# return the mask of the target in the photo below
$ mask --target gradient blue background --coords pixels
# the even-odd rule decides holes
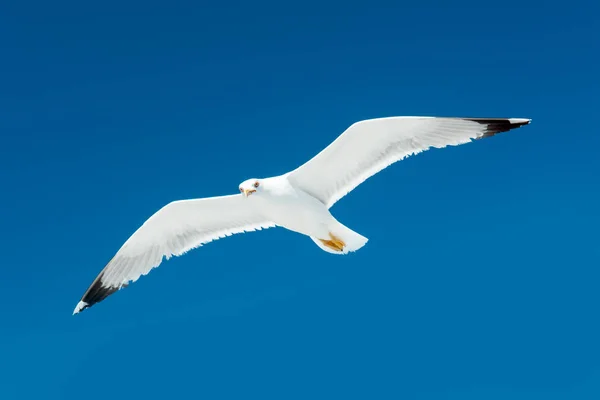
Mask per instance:
[[[600,399],[599,248],[600,198],[598,148],[598,4],[576,1],[562,3],[511,1],[477,1],[389,3],[249,2],[210,4],[167,2],[23,2],[0,6],[0,249],[0,399],[312,399]],[[366,182],[332,209],[336,217],[371,240],[363,250],[346,257],[334,257],[318,249],[309,239],[279,228],[227,238],[168,262],[134,284],[74,318],[71,313],[83,292],[129,235],[154,212],[171,200],[233,193],[244,178],[281,174],[308,160],[356,120],[394,115],[423,115],[533,118],[531,126],[461,147],[430,151],[392,166]]]

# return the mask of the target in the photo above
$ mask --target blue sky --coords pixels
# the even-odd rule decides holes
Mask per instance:
[[[477,1],[389,3],[251,2],[212,4],[168,2],[14,2],[0,6],[0,188],[0,244],[3,256],[0,283],[0,399],[206,398],[211,399],[373,398],[378,399],[597,399],[600,395],[600,366],[598,204],[600,200],[597,115],[598,5],[577,0],[567,3],[508,1],[494,3]],[[363,184],[331,209],[339,220],[371,240],[361,251],[342,258],[321,251],[307,238],[279,229],[226,238],[169,261],[121,292],[75,317],[70,314],[86,288],[124,241],[151,214],[172,200],[234,193],[245,178],[281,174],[312,157],[356,120],[395,115],[423,115],[533,118],[531,126],[459,147],[427,152],[392,166]],[[258,255],[252,264],[239,260]]]

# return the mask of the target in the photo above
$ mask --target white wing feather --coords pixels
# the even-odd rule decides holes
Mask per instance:
[[[361,121],[353,124],[325,149],[303,165],[287,174],[290,182],[319,200],[329,208],[344,196],[367,179],[388,166],[411,155],[417,154],[432,147],[441,148],[451,145],[460,145],[482,137],[489,136],[528,124],[530,119],[476,118],[406,117],[390,117]]]
[[[74,314],[102,300],[119,289],[135,281],[142,275],[146,275],[154,268],[160,265],[164,257],[180,256],[190,250],[215,240],[234,234],[276,226],[256,213],[242,195],[231,195],[218,197],[177,201],[169,203],[154,214],[127,240],[90,286],[75,309]]]

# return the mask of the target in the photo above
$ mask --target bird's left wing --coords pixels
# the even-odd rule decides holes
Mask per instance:
[[[74,314],[99,302],[118,290],[137,280],[142,275],[146,275],[154,268],[160,265],[164,257],[179,256],[192,249],[207,243],[233,234],[269,228],[275,225],[254,211],[242,195],[226,196],[176,201],[169,203],[154,214],[126,241],[89,287],[75,309]]]
[[[432,147],[437,148],[467,143],[472,140],[490,136],[528,124],[529,119],[415,117],[390,117],[361,121],[353,124],[326,148],[303,165],[287,174],[290,182],[319,200],[329,208],[336,202],[367,179],[388,166],[406,157],[427,150]]]

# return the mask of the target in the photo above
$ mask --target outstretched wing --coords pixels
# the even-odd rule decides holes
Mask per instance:
[[[160,265],[164,257],[179,256],[192,249],[212,241],[234,234],[276,226],[256,213],[242,195],[232,195],[219,197],[176,201],[168,204],[154,214],[129,238],[91,284],[74,310],[75,314],[101,301],[121,288],[136,280],[142,275],[146,275],[154,268]]]
[[[420,153],[432,147],[441,148],[451,145],[458,145],[506,131],[528,124],[531,119],[413,117],[390,117],[361,121],[353,124],[325,149],[303,165],[288,174],[289,181],[325,204],[328,208],[364,181],[393,163],[411,155]]]

